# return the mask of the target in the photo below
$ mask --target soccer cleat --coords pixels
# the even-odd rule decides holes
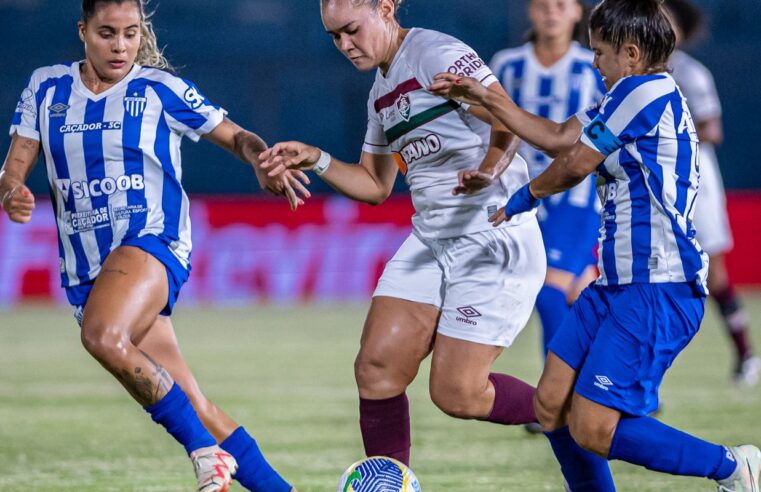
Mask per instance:
[[[750,356],[741,361],[735,371],[733,377],[734,381],[737,385],[749,387],[757,385],[761,376],[761,358],[754,356]]]
[[[718,482],[717,492],[761,492],[759,483],[761,479],[761,451],[758,447],[751,445],[743,445],[741,446],[729,448],[729,452],[735,457],[737,464],[736,470],[727,478]]]
[[[218,445],[202,448],[191,453],[190,457],[193,463],[198,485],[197,492],[227,492],[232,481],[232,476],[236,471],[238,466],[236,461],[233,456],[222,450]]]

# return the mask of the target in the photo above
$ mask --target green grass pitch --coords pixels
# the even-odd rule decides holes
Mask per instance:
[[[315,306],[214,309],[191,308],[181,305],[173,318],[184,353],[207,395],[248,428],[258,440],[270,462],[303,492],[332,492],[343,469],[363,455],[358,426],[358,410],[352,368],[366,306]],[[30,307],[0,314],[0,489],[7,491],[190,491],[194,484],[192,466],[182,450],[81,347],[75,323],[67,310]],[[413,437],[412,464],[425,492],[518,491],[562,491],[561,477],[545,438],[528,436],[522,429],[449,418],[436,409],[427,396],[427,362],[410,391]],[[761,388],[739,389],[729,384],[729,344],[714,310],[709,308],[702,330],[669,371],[661,391],[665,422],[710,440],[733,444],[751,442],[761,445]],[[672,477],[621,463],[612,463],[619,491],[715,491],[708,480]],[[533,320],[513,347],[505,351],[495,367],[535,383],[540,371],[537,325]],[[746,295],[757,344],[761,347],[761,292]]]

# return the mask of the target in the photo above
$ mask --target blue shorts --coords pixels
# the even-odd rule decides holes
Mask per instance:
[[[658,408],[658,390],[664,375],[682,349],[686,346],[697,332],[704,313],[705,297],[690,283],[664,283],[660,284],[633,284],[617,286],[592,285],[583,291],[548,346],[550,350],[579,373],[574,390],[581,396],[629,415],[645,416]]]
[[[547,263],[549,267],[572,273],[576,276],[580,276],[588,267],[596,265],[597,261],[595,251],[598,240],[600,224],[600,215],[592,205],[585,208],[571,204],[565,195],[556,204],[554,198],[543,199],[539,223],[547,255]]]
[[[179,295],[181,288],[188,279],[190,270],[185,268],[173,254],[166,243],[155,235],[147,235],[142,237],[138,237],[122,240],[120,246],[131,246],[136,247],[152,255],[165,266],[168,279],[168,297],[166,305],[160,314],[170,316]],[[81,325],[81,316],[96,279],[94,279],[86,283],[66,288],[66,295],[71,305],[77,307],[77,318]]]

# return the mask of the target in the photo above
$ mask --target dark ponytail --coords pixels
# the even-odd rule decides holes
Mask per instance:
[[[649,69],[663,69],[675,47],[676,37],[668,16],[664,9],[662,0],[604,0],[593,9],[590,19],[590,31],[604,42],[611,44],[617,52],[626,43],[636,44],[642,52]]]

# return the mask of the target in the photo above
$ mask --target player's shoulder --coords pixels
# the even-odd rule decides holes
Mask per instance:
[[[60,79],[67,76],[71,76],[74,65],[79,62],[72,63],[65,63],[45,66],[35,69],[32,73],[30,79],[33,85],[38,86],[48,81]]]
[[[647,98],[656,98],[674,92],[677,86],[673,77],[667,73],[656,73],[658,74],[636,75],[628,76],[621,79],[613,86],[609,92],[610,96],[615,99],[621,99],[630,97]]]
[[[171,86],[175,84],[188,83],[186,81],[177,75],[167,70],[149,66],[140,66],[136,75],[136,78],[141,78]]]
[[[436,30],[421,28],[413,28],[408,32],[410,47],[427,48],[434,46],[450,45],[465,45],[462,41],[453,36]]]
[[[693,84],[705,83],[714,79],[709,69],[702,63],[685,52],[677,49],[672,55],[669,61],[669,67],[671,68],[674,78],[681,84]]]
[[[412,28],[408,34],[406,54],[407,62],[411,67],[424,65],[429,62],[437,56],[441,57],[450,52],[473,52],[472,48],[456,37],[435,30],[420,28]]]
[[[135,78],[147,80],[153,85],[159,84],[167,88],[178,96],[183,97],[189,91],[199,92],[197,88],[193,82],[167,70],[153,67],[141,66]]]
[[[531,43],[526,43],[526,44],[497,51],[492,57],[490,64],[491,69],[496,71],[501,67],[517,61],[526,59],[528,52],[531,48]]]

